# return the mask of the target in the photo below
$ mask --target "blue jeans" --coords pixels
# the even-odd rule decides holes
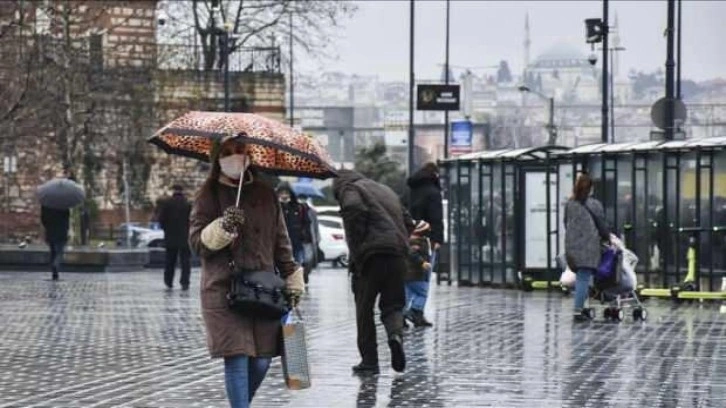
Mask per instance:
[[[301,248],[293,250],[293,257],[296,263],[300,265],[302,265],[305,261],[305,252],[304,247],[301,247]]]
[[[584,308],[586,301],[589,296],[589,289],[590,281],[594,270],[587,268],[578,268],[576,272],[575,295],[574,299],[575,303],[575,311],[578,312]]]
[[[406,305],[405,312],[411,309],[423,311],[426,303],[429,287],[429,280],[425,280],[423,281],[411,281],[405,283],[406,301]]]
[[[262,357],[258,358],[250,357],[243,355],[228,357],[224,357],[225,375],[225,383],[227,394],[231,408],[248,408],[256,391],[261,384],[270,366],[271,359]]]

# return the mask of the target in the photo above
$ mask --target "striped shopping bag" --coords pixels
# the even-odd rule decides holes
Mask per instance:
[[[283,322],[282,331],[283,342],[282,363],[284,376],[286,385],[289,389],[296,390],[308,389],[311,385],[310,372],[308,362],[304,323],[298,308],[294,308],[291,312],[286,315]]]

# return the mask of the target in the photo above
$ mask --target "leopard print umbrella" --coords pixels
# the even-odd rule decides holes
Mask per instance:
[[[148,141],[169,153],[190,157],[209,162],[213,141],[229,136],[236,136],[247,144],[253,167],[273,174],[321,178],[334,177],[335,173],[328,153],[315,139],[282,123],[256,114],[191,111],[169,123],[154,134]]]

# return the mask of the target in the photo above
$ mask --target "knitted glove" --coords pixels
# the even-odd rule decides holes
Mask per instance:
[[[305,293],[304,272],[303,267],[299,266],[293,273],[289,275],[285,278],[285,285],[286,283],[285,293],[289,302],[291,307],[296,307],[299,302],[301,296]]]
[[[201,233],[201,238],[202,244],[208,248],[209,250],[216,251],[221,249],[228,245],[236,238],[237,234],[227,232],[222,226],[223,218],[221,217],[214,220],[203,229]]]
[[[222,228],[229,233],[236,234],[240,232],[242,226],[245,222],[245,217],[244,212],[241,208],[234,206],[230,206],[225,209],[222,216]]]

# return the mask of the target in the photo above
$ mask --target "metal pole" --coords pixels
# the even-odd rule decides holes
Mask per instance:
[[[294,125],[294,95],[293,64],[293,14],[294,13],[290,12],[289,17],[290,32],[289,39],[289,64],[290,68],[289,79],[289,104],[290,114],[289,123],[291,127]]]
[[[549,97],[549,120],[548,124],[549,136],[548,145],[555,145],[555,136],[554,113],[554,97]]]
[[[450,43],[450,0],[446,0],[446,18],[445,49],[445,84],[448,85],[450,80],[449,75],[449,65]],[[447,109],[444,114],[445,121],[444,128],[444,134],[445,138],[444,143],[444,159],[448,158],[449,154],[449,112]]]
[[[409,124],[408,147],[408,165],[409,175],[413,174],[414,150],[414,140],[415,136],[414,121],[414,86],[415,82],[414,75],[414,26],[415,4],[415,0],[410,0],[410,33],[409,56],[410,67],[409,88]]]
[[[224,68],[224,108],[225,112],[230,112],[230,91],[229,68],[229,32],[225,29],[222,34],[223,38],[223,44]]]
[[[665,140],[673,140],[674,136],[674,68],[675,64],[674,59],[674,40],[675,6],[675,0],[668,0],[667,15],[667,48],[666,71],[666,99],[667,101],[665,113],[666,124],[665,135]]]
[[[609,77],[610,95],[610,143],[615,143],[615,131],[614,108],[614,72],[613,74],[614,69],[611,69]],[[613,47],[610,50],[610,60],[614,62],[614,52],[616,51]]]
[[[682,21],[682,0],[678,0],[677,3],[678,8],[677,23],[677,61],[676,92],[676,98],[680,100],[682,96],[681,91],[681,43]]]
[[[608,0],[603,0],[603,17],[602,25],[603,51],[602,82],[602,88],[601,131],[601,139],[602,143],[608,143],[608,111],[609,113],[608,104],[608,70],[608,33],[609,29],[608,8]]]
[[[124,204],[126,228],[126,246],[131,247],[130,211],[130,195],[128,179],[128,169],[126,153],[125,152],[122,164],[122,180],[124,188]]]

